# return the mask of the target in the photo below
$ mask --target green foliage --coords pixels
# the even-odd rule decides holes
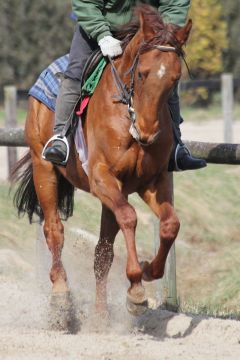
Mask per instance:
[[[53,1],[41,0],[36,1],[30,0],[9,0],[0,2],[0,46],[1,50],[0,55],[0,86],[7,84],[15,84],[20,88],[27,88],[32,85],[39,73],[56,58],[63,55],[69,51],[70,44],[72,36],[74,24],[70,19],[71,8],[70,3],[64,0],[51,0]]]
[[[222,52],[227,46],[227,29],[226,22],[222,19],[223,10],[219,0],[196,0],[192,2],[190,13],[190,17],[193,21],[193,28],[190,40],[187,48],[188,60],[192,73],[199,78],[205,78],[210,75],[217,74],[223,70]]]

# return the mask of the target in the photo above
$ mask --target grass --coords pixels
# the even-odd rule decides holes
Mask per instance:
[[[178,310],[179,312],[191,315],[201,315],[209,317],[213,317],[217,318],[228,319],[240,320],[240,312],[239,308],[234,308],[223,306],[217,306],[216,304],[206,303],[197,303],[194,301],[190,301],[186,303],[181,302]]]
[[[240,208],[239,203],[240,193],[239,182],[240,166],[227,166],[209,165],[206,170],[179,174],[175,177],[175,207],[182,221],[182,227],[176,245],[177,253],[178,285],[181,301],[186,309],[191,308],[191,304],[201,304],[196,307],[207,307],[212,314],[217,313],[234,313],[239,315],[240,285],[239,275],[240,257],[239,232],[240,224]]]
[[[24,109],[18,108],[17,111],[17,125],[18,127],[22,127],[24,125],[26,118],[26,110]],[[0,127],[5,127],[5,113],[3,108],[0,108]]]
[[[8,248],[16,250],[21,252],[24,257],[28,257],[29,254],[31,254],[34,248],[35,244],[32,240],[36,238],[36,228],[28,225],[26,218],[18,219],[16,211],[13,208],[12,201],[12,197],[13,193],[9,194],[9,186],[5,183],[0,183],[0,248]],[[24,251],[21,250],[24,249]]]

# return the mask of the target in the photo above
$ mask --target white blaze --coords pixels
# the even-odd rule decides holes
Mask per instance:
[[[160,68],[157,73],[157,75],[160,79],[165,75],[166,71],[166,67],[162,64],[161,64]]]

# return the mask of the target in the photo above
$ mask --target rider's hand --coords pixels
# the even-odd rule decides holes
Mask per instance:
[[[113,37],[111,36],[106,36],[99,40],[98,45],[99,45],[103,55],[105,56],[114,57],[122,54],[121,42]]]

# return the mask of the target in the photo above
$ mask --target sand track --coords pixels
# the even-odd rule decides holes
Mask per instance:
[[[40,261],[44,258],[43,265],[33,266],[34,260],[34,250],[26,252],[4,249],[0,249],[0,359],[33,360],[63,359],[100,360],[142,360],[163,359],[167,360],[184,359],[236,360],[240,358],[240,322],[236,321],[207,318],[177,314],[158,309],[154,310],[149,309],[146,314],[138,318],[131,317],[126,311],[125,302],[127,283],[125,279],[124,262],[116,250],[116,260],[110,275],[109,298],[110,320],[106,322],[96,317],[93,310],[94,302],[94,280],[92,268],[92,259],[94,244],[94,236],[90,239],[83,239],[77,245],[70,240],[64,251],[64,259],[75,300],[76,315],[81,322],[81,329],[75,334],[50,330],[48,320],[49,313],[50,285],[47,278],[48,258],[44,243],[38,243],[37,251]]]

